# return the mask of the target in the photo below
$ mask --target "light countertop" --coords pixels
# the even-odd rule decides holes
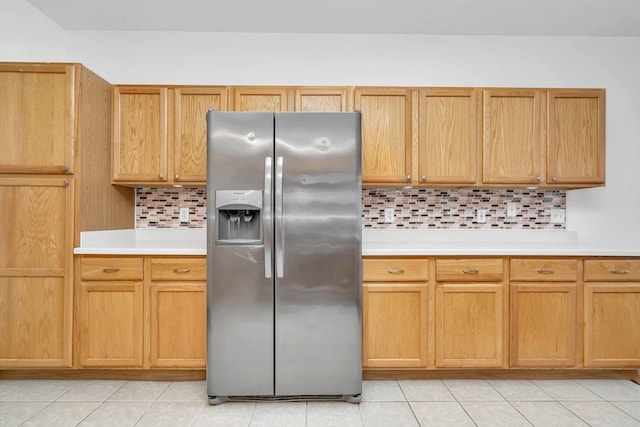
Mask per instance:
[[[640,256],[640,243],[633,247],[611,244],[585,244],[580,242],[575,232],[560,230],[379,230],[364,229],[362,236],[362,255],[367,256],[427,256],[431,255],[508,256]],[[202,228],[185,229],[136,229],[81,232],[81,245],[74,250],[75,254],[132,255],[206,255],[206,229]]]

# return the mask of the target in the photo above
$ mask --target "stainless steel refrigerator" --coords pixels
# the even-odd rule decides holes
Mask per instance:
[[[212,405],[233,398],[296,399],[330,398],[359,402],[362,382],[361,365],[361,130],[360,113],[286,113],[210,111],[207,115],[208,167],[207,196],[207,293],[208,308],[207,391]]]

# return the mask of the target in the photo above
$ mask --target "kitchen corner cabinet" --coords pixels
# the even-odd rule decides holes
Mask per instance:
[[[585,366],[601,368],[607,367],[640,369],[640,307],[640,259],[592,259],[584,261],[585,287],[584,291],[585,343]]]
[[[576,367],[577,323],[577,297],[578,259],[528,259],[512,258],[510,262],[511,280],[510,290],[511,304],[510,335],[510,367]]]
[[[68,255],[68,248],[72,247],[74,216],[74,181],[72,177],[44,178],[31,176],[16,178],[7,178],[0,176],[0,216],[3,220],[3,225],[0,229],[0,367],[71,367],[73,281],[72,260]]]
[[[551,89],[548,93],[548,132],[547,183],[561,185],[582,185],[587,186],[604,185],[605,179],[605,91],[601,89],[587,89],[575,90]]]
[[[366,185],[397,186],[411,185],[412,178],[412,90],[407,88],[356,87],[354,94],[354,108],[362,113],[362,182]]]
[[[170,87],[148,86],[115,86],[113,90],[113,104],[112,179],[113,183],[127,185],[145,184],[152,185],[182,185],[186,184],[203,185],[206,181],[206,114],[209,109],[224,111],[227,106],[227,89],[223,87]]]
[[[506,293],[503,281],[503,259],[436,259],[435,332],[436,367],[506,367],[504,352],[506,348],[507,312]]]
[[[73,248],[79,244],[81,231],[129,228],[133,225],[133,190],[111,187],[109,169],[97,167],[108,159],[111,147],[110,141],[111,85],[80,64],[38,64],[0,63],[0,131],[4,149],[0,167],[0,217],[4,219],[0,232],[0,368],[64,368],[72,366],[74,303],[74,289]]]
[[[110,368],[159,368],[204,368],[206,364],[206,259],[202,257],[139,257],[131,256],[115,257],[83,256],[78,260],[81,279],[79,285],[79,367]]]
[[[536,89],[514,89],[493,88],[482,90],[483,111],[482,116],[483,184],[536,185],[540,184],[545,174],[543,170],[543,157],[544,117],[546,102],[544,91]]]
[[[473,185],[479,183],[478,160],[480,156],[480,145],[477,139],[478,132],[477,101],[477,91],[472,88],[458,88],[438,89],[434,88],[419,90],[418,139],[418,175],[412,180],[418,185]]]
[[[427,337],[428,263],[426,259],[379,258],[363,259],[363,368],[394,368],[427,367]]]
[[[77,117],[74,101],[74,97],[79,83],[76,75],[78,68],[73,64],[38,64],[0,63],[0,140],[3,141],[0,162],[0,173],[37,173],[52,174],[73,173],[75,168],[75,128]]]

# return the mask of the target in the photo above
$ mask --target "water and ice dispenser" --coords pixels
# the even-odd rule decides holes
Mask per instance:
[[[262,191],[258,190],[216,190],[216,244],[262,244],[263,240],[262,213]]]

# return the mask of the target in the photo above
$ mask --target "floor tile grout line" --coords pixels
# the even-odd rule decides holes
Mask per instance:
[[[621,401],[609,401],[609,403],[619,410],[621,411],[632,418],[633,419],[639,422],[640,422],[640,417],[637,417],[631,414],[625,410],[621,408],[614,403],[612,402],[616,402],[621,403]],[[638,405],[640,405],[640,401],[636,403],[638,403]],[[629,401],[633,403],[635,401]]]

